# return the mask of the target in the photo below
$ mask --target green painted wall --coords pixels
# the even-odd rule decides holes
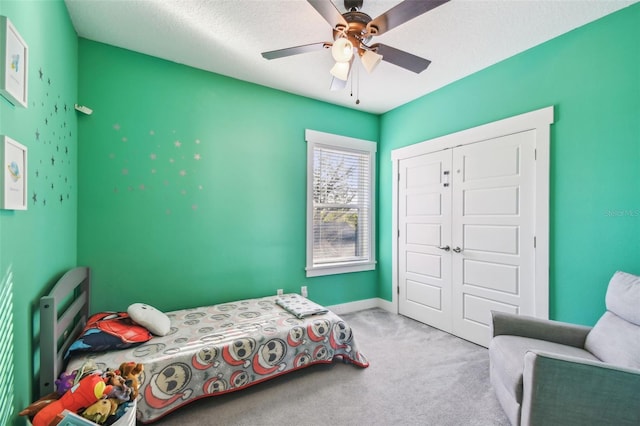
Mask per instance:
[[[36,356],[38,334],[37,315],[38,300],[64,271],[76,264],[77,196],[77,122],[73,106],[77,98],[77,38],[62,0],[38,1],[23,1],[1,0],[0,14],[9,17],[29,47],[28,90],[28,108],[15,107],[0,96],[0,134],[8,135],[28,148],[28,184],[29,202],[27,211],[14,211],[0,210],[0,283],[13,308],[8,320],[12,322],[13,340],[2,349],[3,366],[1,391],[0,424],[24,424],[15,413],[31,402],[39,367]]]
[[[92,266],[95,288],[93,309],[125,309],[129,304],[140,300],[168,310],[276,293],[277,287],[296,293],[305,284],[314,300],[327,305],[377,297],[377,276],[375,271],[309,279],[305,277],[306,146],[304,128],[378,141],[378,116],[311,100],[91,41],[79,39],[80,101],[94,110],[93,115],[79,118],[79,180],[78,243],[79,263]]]
[[[549,105],[556,106],[556,123],[552,126],[551,215],[551,316],[557,319],[590,324],[601,314],[607,280],[616,268],[640,274],[640,34],[640,5],[635,5],[494,66],[379,117],[280,92],[77,38],[62,0],[2,0],[0,14],[9,16],[30,46],[29,109],[17,108],[0,97],[0,131],[29,147],[29,210],[0,212],[0,286],[10,295],[12,340],[0,355],[13,369],[1,390],[0,423],[23,424],[14,414],[31,401],[37,375],[37,301],[65,270],[79,263],[93,267],[96,287],[93,309],[123,309],[134,300],[145,300],[164,310],[273,293],[276,287],[295,292],[304,283],[315,300],[329,305],[379,296],[391,300],[391,150],[396,148]],[[305,243],[305,128],[379,141],[378,271],[310,279],[304,277]],[[77,116],[72,107],[77,101],[95,110],[92,116]]]
[[[556,319],[592,325],[604,310],[604,295],[609,278],[617,270],[640,274],[640,24],[640,3],[632,6],[502,62],[383,115],[381,119],[380,180],[379,198],[380,296],[391,300],[391,153],[393,149],[551,105],[555,105],[555,123],[552,127],[550,225],[550,316]]]

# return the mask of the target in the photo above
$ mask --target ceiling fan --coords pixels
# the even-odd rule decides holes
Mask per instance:
[[[333,42],[321,42],[291,47],[262,53],[263,57],[270,60],[330,48],[336,63],[330,72],[334,77],[331,85],[332,90],[343,88],[346,84],[354,58],[354,53],[359,57],[365,69],[370,72],[383,60],[413,72],[420,73],[428,67],[431,61],[412,54],[381,43],[370,44],[373,37],[384,34],[390,30],[445,3],[450,0],[405,0],[373,19],[365,13],[360,11],[364,0],[344,0],[344,7],[348,11],[342,14],[330,0],[307,0],[333,28]]]

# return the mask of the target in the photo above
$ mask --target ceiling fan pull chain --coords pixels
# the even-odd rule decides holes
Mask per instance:
[[[358,64],[356,64],[356,69],[355,76],[357,80],[356,83],[356,104],[357,106],[360,102],[359,95],[359,75],[360,71],[359,70],[360,68]]]
[[[351,78],[350,81],[350,96],[353,97],[353,82],[354,78]]]

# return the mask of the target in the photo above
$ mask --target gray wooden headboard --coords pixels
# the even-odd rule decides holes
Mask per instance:
[[[55,391],[54,384],[64,364],[64,355],[68,348],[78,336],[85,325],[89,315],[90,269],[86,267],[77,267],[66,272],[58,281],[48,295],[41,297],[40,302],[40,397]]]

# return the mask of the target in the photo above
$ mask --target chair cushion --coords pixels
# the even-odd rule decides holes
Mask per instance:
[[[611,312],[607,311],[599,320],[587,336],[584,348],[604,362],[620,366],[631,368],[640,369],[640,326],[627,321]]]
[[[624,272],[619,271],[614,274],[609,283],[606,295],[606,306],[607,310],[612,312],[619,317],[640,327],[640,277]]]
[[[499,335],[492,339],[489,346],[489,354],[491,367],[492,381],[501,382],[503,386],[503,390],[509,393],[514,400],[518,403],[522,403],[523,382],[524,356],[527,351],[534,350],[539,350],[597,361],[599,360],[595,356],[583,349],[551,342],[523,337],[507,335]]]

